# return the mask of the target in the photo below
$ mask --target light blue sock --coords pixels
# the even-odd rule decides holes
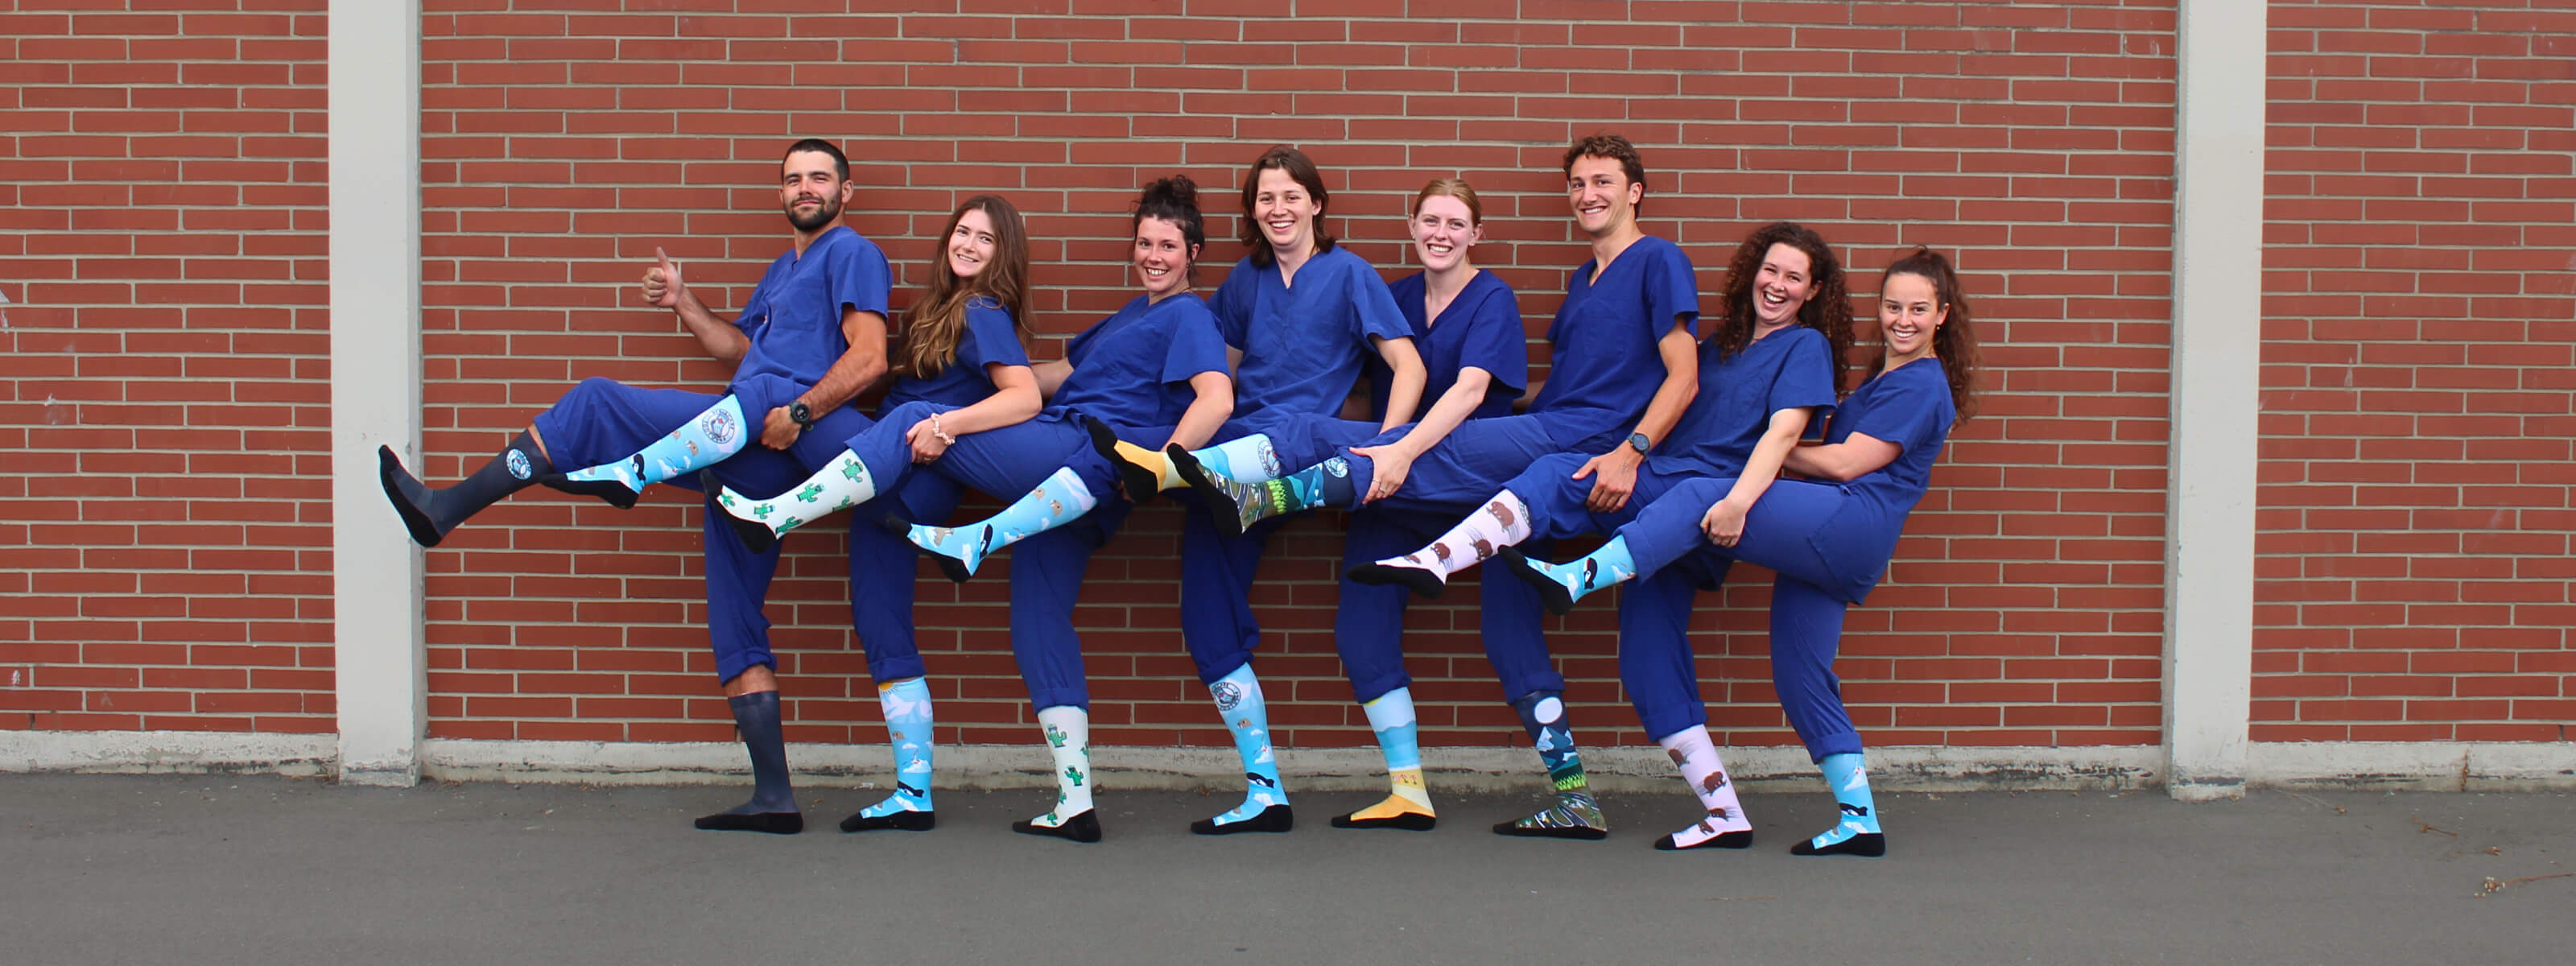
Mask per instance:
[[[1223,443],[1192,451],[1190,455],[1209,471],[1242,483],[1257,483],[1281,477],[1285,473],[1271,439],[1264,434],[1255,433]]]
[[[1072,468],[1059,468],[1036,488],[990,518],[958,527],[909,526],[905,535],[910,542],[926,551],[960,561],[965,574],[973,574],[990,554],[1019,541],[1078,519],[1096,506],[1098,501]]]
[[[1841,819],[1836,827],[1810,839],[1810,847],[1821,850],[1836,845],[1859,835],[1881,833],[1881,827],[1864,769],[1864,756],[1858,752],[1827,755],[1819,764],[1830,789],[1840,806]]]
[[[1553,564],[1535,560],[1528,561],[1529,568],[1548,577],[1568,591],[1571,600],[1579,600],[1587,594],[1632,579],[1636,574],[1636,567],[1624,536],[1614,536],[1610,541],[1586,556],[1563,564]]]
[[[1248,794],[1241,805],[1210,820],[1219,827],[1253,818],[1272,806],[1286,804],[1288,799],[1280,785],[1280,777],[1266,719],[1266,709],[1259,680],[1248,663],[1209,686],[1211,694],[1237,746],[1245,768]]]
[[[925,812],[933,810],[931,783],[934,757],[932,700],[924,678],[917,677],[878,686],[880,704],[887,726],[896,767],[896,790],[879,802],[860,811],[867,818],[880,818],[900,812]]]
[[[625,459],[573,471],[564,475],[567,480],[582,482],[613,480],[639,493],[648,485],[705,469],[741,451],[750,436],[738,398],[730,394],[677,429]]]

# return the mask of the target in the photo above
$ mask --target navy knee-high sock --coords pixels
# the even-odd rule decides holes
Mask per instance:
[[[754,794],[748,801],[726,812],[697,819],[699,829],[757,831],[791,835],[802,830],[802,819],[794,798],[786,762],[778,692],[763,691],[728,698],[751,763],[755,780]]]
[[[436,546],[447,533],[480,510],[537,482],[537,478],[553,472],[553,467],[531,432],[522,431],[505,449],[463,480],[444,488],[429,488],[405,469],[389,447],[379,447],[381,485],[416,542],[425,547]]]

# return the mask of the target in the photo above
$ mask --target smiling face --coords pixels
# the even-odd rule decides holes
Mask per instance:
[[[960,279],[972,279],[992,262],[998,247],[998,241],[991,217],[981,208],[968,208],[958,219],[947,240],[946,249],[949,269]]]
[[[1766,252],[1755,274],[1752,295],[1757,332],[1795,323],[1799,311],[1814,293],[1815,284],[1811,274],[1811,258],[1803,251],[1785,243],[1774,243]]]
[[[1182,227],[1164,219],[1148,217],[1138,221],[1131,251],[1131,263],[1138,283],[1152,302],[1190,288],[1189,271],[1197,253],[1187,242]]]
[[[1251,214],[1274,251],[1293,258],[1300,257],[1314,246],[1316,222],[1323,212],[1323,206],[1313,198],[1310,192],[1285,170],[1270,167],[1258,175]]]
[[[1438,273],[1451,271],[1467,263],[1469,248],[1481,240],[1481,229],[1465,202],[1454,196],[1436,195],[1423,199],[1409,225],[1417,256],[1429,272]]]
[[[1889,368],[1932,354],[1935,334],[1948,317],[1948,306],[1941,303],[1935,281],[1919,274],[1903,273],[1888,275],[1882,285],[1879,313],[1881,337],[1886,346]]]
[[[783,161],[780,199],[783,211],[798,232],[814,232],[829,225],[838,218],[853,186],[842,180],[830,155],[817,151],[791,153]]]
[[[1567,190],[1572,212],[1580,228],[1588,235],[1598,238],[1610,235],[1632,222],[1636,204],[1642,200],[1643,186],[1629,181],[1622,163],[1615,159],[1595,156],[1576,158],[1568,171]]]

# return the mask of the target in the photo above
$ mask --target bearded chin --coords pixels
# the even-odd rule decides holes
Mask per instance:
[[[801,215],[794,206],[787,206],[784,210],[792,226],[799,231],[813,231],[829,225],[837,219],[841,210],[837,204],[828,202],[818,207],[811,215]]]

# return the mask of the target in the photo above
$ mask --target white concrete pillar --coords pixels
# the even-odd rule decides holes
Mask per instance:
[[[2164,666],[2166,772],[2170,794],[2187,801],[2241,796],[2248,768],[2258,424],[2267,4],[2258,0],[2181,0],[2178,29],[2177,173]]]
[[[417,467],[422,406],[420,110],[421,16],[417,0],[330,0],[328,7],[328,112],[335,653],[340,778],[356,784],[409,786],[418,782],[426,711],[422,554],[384,502],[378,479],[377,445],[389,445]]]

